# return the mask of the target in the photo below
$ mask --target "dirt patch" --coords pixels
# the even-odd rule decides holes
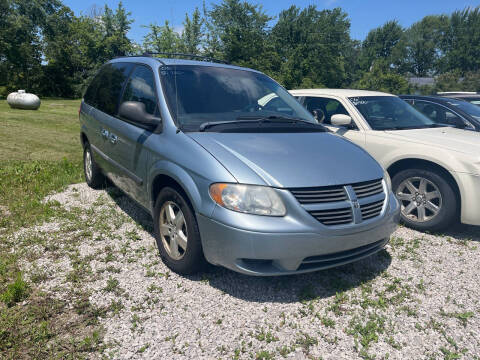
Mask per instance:
[[[11,214],[8,208],[5,206],[0,205],[0,217],[7,217],[11,215]]]

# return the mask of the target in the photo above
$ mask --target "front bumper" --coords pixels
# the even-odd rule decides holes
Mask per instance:
[[[452,173],[453,176],[456,177],[457,183],[459,187],[461,195],[461,222],[465,224],[474,225],[480,225],[480,175],[475,175],[463,173]]]
[[[197,218],[205,257],[210,263],[223,266],[244,274],[265,276],[294,274],[314,271],[342,265],[369,256],[383,248],[387,243],[390,236],[395,230],[399,220],[400,208],[398,202],[394,199],[389,201],[385,214],[367,228],[353,225],[348,230],[344,229],[339,233],[324,231],[320,228],[315,231],[297,231],[293,232],[281,231],[260,232],[224,224],[216,220],[197,214]],[[280,221],[279,218],[271,221]]]

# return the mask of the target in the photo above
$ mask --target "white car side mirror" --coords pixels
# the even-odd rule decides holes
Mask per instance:
[[[330,121],[332,125],[337,126],[347,126],[351,124],[352,123],[352,119],[349,115],[343,114],[335,114],[331,116]]]

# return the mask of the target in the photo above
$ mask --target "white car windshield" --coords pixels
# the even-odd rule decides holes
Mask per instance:
[[[316,124],[315,118],[292,96],[277,83],[265,75],[257,72],[224,67],[195,65],[169,65],[160,68],[160,74],[165,96],[171,113],[178,125],[188,131],[197,131],[204,122],[234,122],[240,119],[270,118],[281,119],[296,119],[310,123]]]
[[[367,96],[363,97],[350,97],[349,99],[353,105],[357,108],[373,130],[401,130],[432,127],[443,126],[442,124],[438,124],[431,120],[427,117],[399,98],[394,96]]]

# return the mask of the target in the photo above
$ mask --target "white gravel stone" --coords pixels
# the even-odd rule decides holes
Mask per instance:
[[[124,308],[100,320],[105,330],[104,342],[108,345],[104,355],[117,359],[168,359],[261,358],[262,354],[274,358],[304,359],[311,358],[334,359],[353,359],[368,355],[381,359],[418,359],[441,358],[456,354],[469,360],[480,356],[480,296],[478,264],[480,227],[457,226],[446,234],[438,235],[424,234],[400,226],[385,251],[347,266],[303,275],[271,278],[248,277],[225,269],[214,267],[204,274],[186,277],[171,272],[161,263],[151,231],[151,219],[143,210],[117,191],[95,191],[82,184],[69,186],[64,192],[48,196],[45,201],[55,201],[69,211],[78,213],[81,220],[94,223],[101,215],[114,231],[95,226],[75,232],[69,231],[63,237],[58,234],[74,221],[63,218],[31,229],[22,229],[15,236],[20,237],[37,232],[56,241],[57,249],[52,251],[37,244],[31,246],[32,253],[38,254],[33,261],[24,264],[27,273],[42,269],[49,274],[40,286],[54,296],[65,299],[65,291],[69,286],[68,274],[72,271],[72,251],[87,262],[89,270],[79,286],[90,293],[90,300],[94,305],[107,307],[119,300]],[[73,251],[71,237],[81,237]],[[118,284],[109,291],[105,289],[117,280]]]

